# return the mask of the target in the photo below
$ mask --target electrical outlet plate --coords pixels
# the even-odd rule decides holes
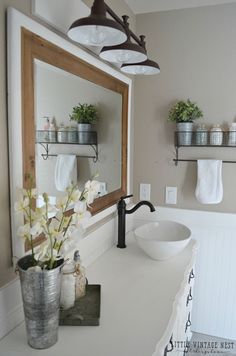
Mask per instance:
[[[173,205],[177,204],[177,187],[166,187],[165,198],[165,203],[168,204],[173,204]]]
[[[151,186],[150,184],[142,183],[140,185],[140,200],[146,200],[150,201]]]

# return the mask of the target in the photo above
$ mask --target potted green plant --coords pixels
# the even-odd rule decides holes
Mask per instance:
[[[192,141],[193,122],[197,119],[202,117],[203,116],[203,112],[201,110],[197,105],[197,104],[188,99],[185,101],[181,100],[176,103],[169,111],[168,120],[176,123],[178,134],[178,144],[181,145],[190,145]]]
[[[92,104],[86,104],[88,103],[81,104],[80,102],[77,106],[73,107],[73,110],[71,115],[70,116],[70,120],[73,121],[77,122],[78,128],[78,139],[79,143],[83,144],[87,144],[94,143],[94,136],[92,130],[92,125],[96,123],[98,119],[97,110],[96,106]]]
[[[31,253],[19,259],[17,263],[17,268],[20,278],[28,342],[32,348],[41,349],[45,349],[50,347],[56,343],[58,335],[59,315],[61,284],[61,271],[64,262],[67,258],[71,248],[75,242],[75,232],[81,228],[82,219],[90,217],[90,214],[87,208],[93,201],[97,195],[99,188],[99,182],[93,180],[86,183],[82,191],[78,189],[76,185],[72,185],[67,188],[65,197],[57,199],[57,204],[51,205],[47,193],[43,193],[44,205],[39,208],[34,208],[37,197],[37,190],[32,188],[22,190],[21,198],[15,205],[16,211],[23,215],[23,223],[18,230],[18,235],[29,243],[31,249]],[[35,246],[35,240],[40,234],[44,234],[44,240],[39,246]],[[75,210],[68,216],[68,209],[73,205]]]

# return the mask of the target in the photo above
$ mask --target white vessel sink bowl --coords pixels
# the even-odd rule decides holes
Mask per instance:
[[[191,237],[191,232],[189,228],[182,224],[176,222],[170,221],[161,221],[157,222],[153,222],[145,224],[137,228],[134,232],[136,240],[141,249],[150,257],[155,260],[165,260],[170,258],[176,255],[184,249],[189,242]]]

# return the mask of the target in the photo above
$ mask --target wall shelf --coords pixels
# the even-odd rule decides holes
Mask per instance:
[[[81,158],[92,158],[94,163],[98,161],[98,153],[97,136],[97,132],[93,131],[84,131],[74,132],[76,135],[76,139],[72,140],[63,140],[63,142],[58,142],[58,133],[68,134],[73,131],[57,131],[53,132],[54,136],[50,138],[50,131],[42,130],[36,130],[36,143],[41,145],[45,149],[45,153],[40,154],[45,161],[50,157],[57,157],[59,153],[57,154],[49,154],[49,145],[75,145],[90,146],[95,154],[91,155],[76,155],[76,157]]]
[[[189,143],[183,144],[180,143],[180,139],[184,139],[179,135],[184,134],[190,134],[190,132],[186,131],[176,131],[175,134],[175,157],[174,161],[176,166],[178,165],[178,162],[197,162],[197,159],[180,159],[179,156],[179,149],[182,148],[196,147],[201,148],[211,147],[214,148],[236,148],[236,131],[223,131],[222,134],[222,144],[212,144],[210,140],[210,133],[208,130],[207,135],[206,144],[197,144],[197,134],[199,134],[199,132],[193,131],[195,132],[192,132],[191,140],[189,136]],[[236,161],[230,160],[224,160],[221,162],[226,163],[236,163]],[[235,136],[230,136],[231,134]]]

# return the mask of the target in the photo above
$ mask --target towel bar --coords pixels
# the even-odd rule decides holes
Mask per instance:
[[[98,157],[97,156],[81,155],[76,155],[77,158],[92,158],[94,163],[96,163],[98,159]],[[50,157],[56,157],[59,155],[57,154],[41,154],[42,158],[45,160],[49,159],[47,158]]]
[[[173,162],[174,160],[176,167],[178,164],[178,162],[197,162],[197,160],[195,159],[173,159]],[[226,161],[224,160],[221,162],[226,163],[236,163],[236,161],[230,161],[226,160]]]

